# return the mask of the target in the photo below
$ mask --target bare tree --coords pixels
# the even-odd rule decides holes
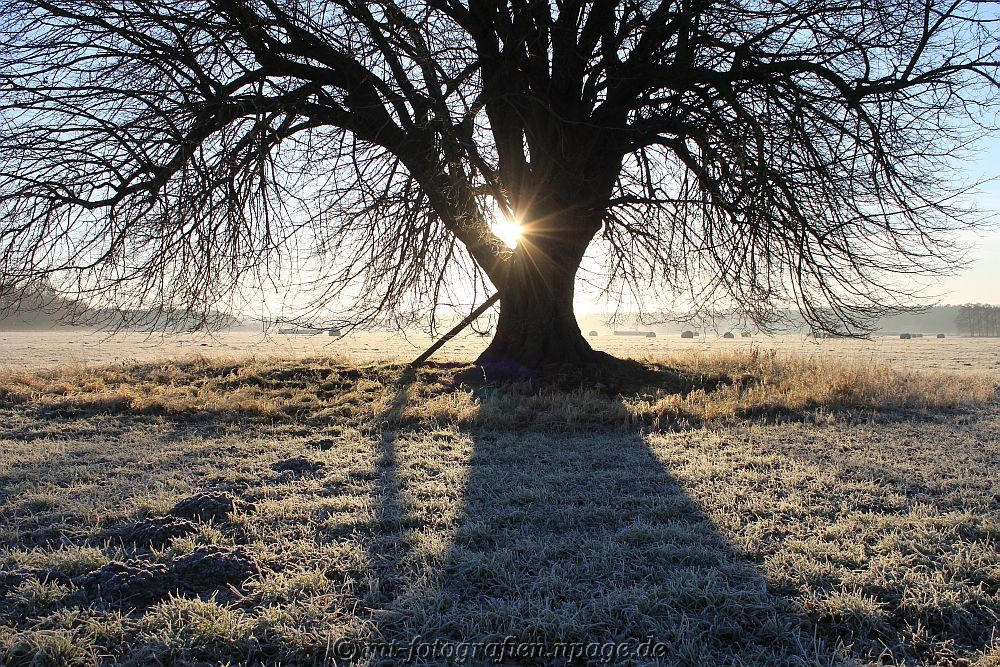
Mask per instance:
[[[956,199],[952,160],[983,126],[997,98],[1000,31],[987,3],[959,0],[880,0],[873,2],[786,0],[525,1],[390,0],[0,0],[0,280],[12,285],[39,277],[124,306],[210,309],[231,293],[294,275],[320,286],[317,302],[350,303],[353,324],[406,319],[495,286],[501,296],[496,336],[481,358],[536,369],[550,363],[593,361],[597,356],[580,333],[572,308],[576,274],[589,247],[605,262],[605,286],[612,294],[689,291],[697,304],[721,299],[761,325],[792,305],[817,329],[856,332],[909,296],[899,276],[938,269],[951,249],[949,231],[970,221]],[[507,248],[490,229],[496,210],[518,219],[523,233],[516,249]]]

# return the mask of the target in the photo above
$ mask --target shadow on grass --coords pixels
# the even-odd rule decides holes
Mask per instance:
[[[722,386],[746,382],[749,378],[735,377],[725,374],[704,374],[684,371],[662,363],[614,357],[606,355],[601,362],[587,366],[556,366],[538,375],[523,368],[512,374],[502,375],[496,381],[491,378],[489,366],[485,367],[456,364],[427,364],[428,368],[454,370],[451,388],[463,387],[479,390],[503,391],[509,388],[513,374],[513,383],[522,389],[572,392],[584,389],[596,389],[599,393],[610,396],[668,393],[684,396],[699,390],[710,392]],[[414,371],[408,368],[402,379],[413,379]]]
[[[800,622],[784,599],[769,592],[763,575],[722,536],[700,507],[633,429],[606,430],[599,433],[490,430],[479,428],[426,433],[404,430],[386,434],[378,441],[381,473],[376,494],[379,528],[367,545],[374,581],[366,603],[370,610],[368,642],[425,643],[418,655],[432,664],[455,656],[446,651],[480,651],[478,664],[502,650],[505,663],[559,664],[566,659],[650,663],[658,651],[660,661],[699,664],[759,663],[816,664],[833,661],[833,652],[800,628]],[[460,468],[462,481],[450,499],[440,476],[448,466]],[[419,438],[424,455],[450,463],[439,470],[409,456],[417,451],[406,444]],[[396,401],[405,401],[405,380]]]

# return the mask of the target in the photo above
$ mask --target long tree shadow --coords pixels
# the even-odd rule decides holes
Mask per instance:
[[[591,658],[624,658],[650,640],[660,643],[663,661],[701,664],[826,661],[832,656],[822,643],[800,629],[799,620],[781,597],[770,593],[760,571],[727,542],[691,496],[652,451],[642,435],[625,429],[591,432],[506,431],[448,428],[396,431],[379,439],[378,530],[368,544],[374,580],[366,604],[371,610],[369,639],[380,641],[522,642],[537,645],[542,653],[528,657],[508,654],[506,662],[551,662],[585,649]],[[432,655],[424,656],[428,662],[441,662]]]

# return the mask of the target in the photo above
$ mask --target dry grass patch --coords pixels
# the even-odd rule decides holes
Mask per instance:
[[[835,410],[852,408],[934,410],[970,407],[990,402],[1000,396],[1000,378],[992,374],[964,375],[898,369],[882,364],[788,355],[780,357],[773,352],[755,350],[750,352],[719,352],[704,354],[693,351],[656,361],[661,365],[694,376],[724,378],[715,388],[695,390],[687,394],[658,392],[665,395],[626,400],[630,413],[642,419],[651,418],[658,421],[681,418],[703,421],[764,415],[794,414],[818,409]]]
[[[468,386],[471,368],[455,364],[431,365],[411,374],[401,366],[354,366],[338,360],[314,359],[298,362],[276,359],[211,360],[196,358],[171,363],[100,367],[71,367],[35,373],[13,372],[0,373],[0,401],[31,406],[50,414],[68,416],[101,413],[277,420],[300,419],[348,424],[433,422],[496,427],[646,424],[656,428],[740,418],[802,415],[818,410],[871,409],[940,410],[972,407],[990,402],[1000,395],[1000,378],[987,374],[955,374],[908,371],[872,363],[848,362],[812,357],[778,356],[773,352],[753,350],[746,352],[687,352],[631,364],[615,378],[565,380],[552,386],[524,383],[495,389],[476,381]],[[638,370],[638,379],[632,379],[629,370]]]

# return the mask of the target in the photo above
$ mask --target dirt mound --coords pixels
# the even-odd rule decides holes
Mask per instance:
[[[322,463],[317,461],[313,461],[305,457],[298,456],[276,463],[271,467],[275,472],[297,475],[314,474],[320,471],[324,467]]]
[[[187,519],[170,516],[152,517],[130,524],[120,531],[121,538],[127,543],[157,548],[161,548],[175,538],[189,535],[197,531],[197,525]]]
[[[244,508],[248,504],[224,491],[199,493],[179,501],[170,512],[171,515],[185,519],[200,520],[211,520],[226,521],[236,511]]]
[[[136,559],[127,563],[111,562],[92,572],[78,577],[75,583],[87,590],[89,594],[108,600],[146,604],[159,600],[170,592],[172,580],[169,567],[165,564]]]
[[[259,567],[249,552],[243,546],[230,550],[215,546],[202,547],[187,555],[177,558],[173,563],[173,573],[180,586],[186,591],[197,592],[219,588],[226,584],[239,585],[260,571]]]
[[[228,549],[216,546],[205,546],[185,555],[174,558],[164,563],[143,559],[137,559],[127,562],[111,562],[90,573],[77,577],[73,583],[87,590],[90,595],[112,602],[139,605],[152,604],[162,599],[172,592],[187,593],[198,593],[221,589],[229,585],[238,586],[260,571],[257,563],[245,548]]]
[[[338,442],[335,438],[320,438],[309,441],[307,444],[310,448],[316,449],[322,451],[326,451],[337,446]]]

